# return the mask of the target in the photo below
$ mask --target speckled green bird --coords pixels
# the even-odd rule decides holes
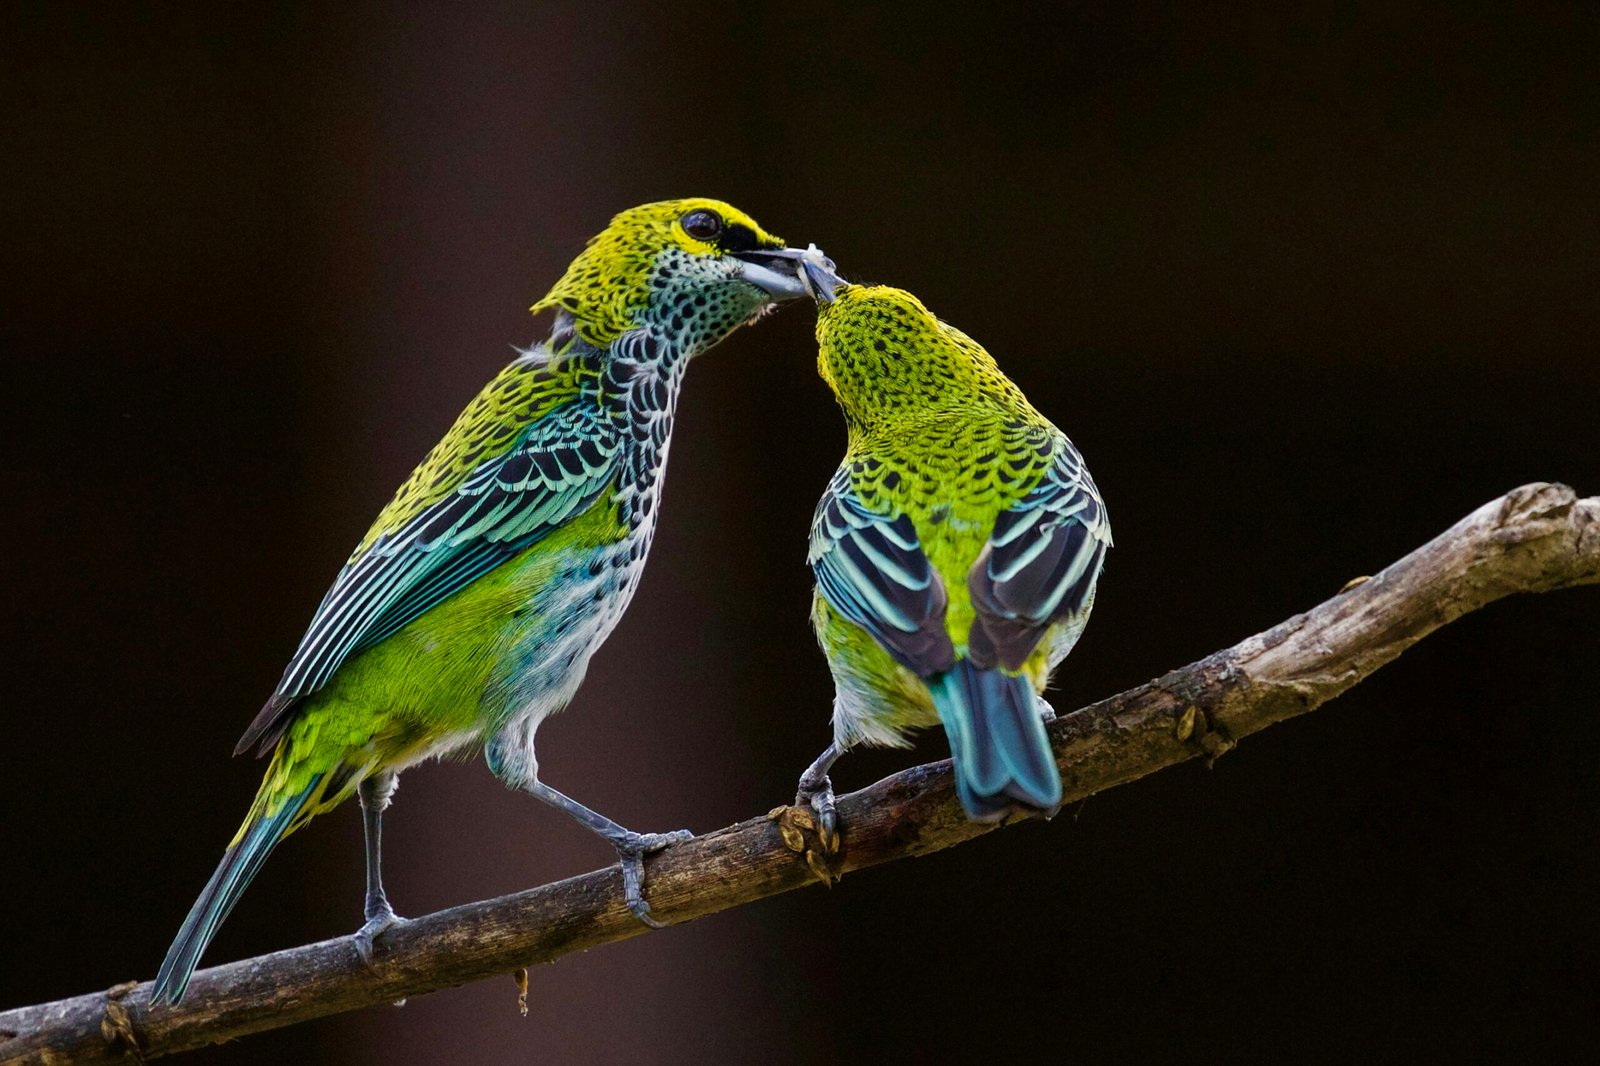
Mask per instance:
[[[801,778],[799,802],[815,808],[829,849],[837,842],[829,769],[854,744],[903,746],[911,730],[941,722],[951,745],[959,797],[970,818],[991,822],[1015,809],[1054,813],[1063,792],[1043,723],[1054,716],[1041,694],[1052,670],[1069,653],[1087,623],[1111,533],[1102,500],[1078,452],[1066,436],[1034,408],[980,344],[938,319],[907,291],[884,287],[837,286],[822,276],[808,279],[819,301],[819,370],[843,410],[848,434],[847,454],[817,506],[808,558],[816,579],[812,622],[836,683],[833,742]]]
[[[593,653],[613,630],[637,587],[654,530],[677,399],[687,362],[781,301],[806,293],[796,269],[808,253],[787,248],[746,215],[718,200],[690,199],[649,204],[618,214],[533,310],[555,312],[550,338],[511,361],[480,393],[384,509],[330,587],[275,692],[241,739],[236,753],[257,746],[272,759],[250,813],[190,913],[159,971],[152,999],[178,1002],[206,945],[274,846],[309,820],[357,794],[364,812],[367,865],[365,920],[354,945],[370,961],[373,938],[397,921],[380,883],[380,821],[402,769],[433,756],[484,749],[490,769],[505,782],[562,809],[610,842],[621,855],[628,906],[645,922],[641,855],[689,837],[689,833],[635,834],[541,782],[533,742],[540,722],[569,703]]]

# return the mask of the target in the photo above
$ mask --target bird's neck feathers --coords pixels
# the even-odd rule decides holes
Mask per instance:
[[[819,321],[819,372],[837,397],[852,436],[898,421],[926,417],[962,417],[961,412],[985,409],[1018,413],[1028,406],[1020,390],[1004,375],[987,351],[960,331],[939,321],[908,293],[903,301],[878,299],[846,311],[843,315],[825,313]]]
[[[634,325],[639,312],[650,299],[649,277],[661,246],[647,238],[651,233],[613,226],[592,238],[548,293],[530,309],[536,314],[545,310],[556,310],[570,316],[572,332],[596,348],[606,348],[616,337]]]
[[[768,296],[754,285],[730,284],[732,267],[725,261],[671,247],[646,251],[628,243],[604,240],[604,234],[586,249],[545,297],[533,306],[532,311],[557,310],[557,319],[551,335],[551,350],[560,352],[562,343],[575,339],[599,349],[611,349],[631,334],[645,332],[654,338],[659,356],[671,359],[691,357],[711,348],[734,330],[760,317],[771,305]]]

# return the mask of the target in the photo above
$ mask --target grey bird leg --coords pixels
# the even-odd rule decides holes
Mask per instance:
[[[1042,719],[1047,724],[1055,721],[1058,716],[1054,710],[1052,705],[1040,695],[1036,694],[1036,705]]]
[[[802,775],[797,785],[796,806],[809,806],[815,815],[818,823],[818,834],[824,847],[830,854],[837,853],[839,844],[837,817],[834,794],[829,775],[832,766],[845,752],[835,741],[825,749]]]
[[[374,940],[386,930],[405,921],[396,915],[385,894],[381,878],[381,820],[383,811],[389,806],[398,782],[397,774],[384,771],[363,780],[358,786],[358,797],[363,815],[366,862],[366,889],[364,905],[365,923],[354,937],[355,947],[364,962],[371,967]]]
[[[623,875],[625,900],[629,910],[639,921],[652,928],[664,928],[663,924],[651,918],[649,905],[643,898],[644,867],[643,856],[692,839],[693,833],[687,830],[642,834],[628,830],[600,814],[541,782],[534,780],[520,786],[532,795],[567,814],[611,844],[617,850]]]

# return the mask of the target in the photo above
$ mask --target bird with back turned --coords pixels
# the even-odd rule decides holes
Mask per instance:
[[[1070,652],[1086,625],[1112,532],[1100,494],[1072,441],[1032,406],[981,345],[937,318],[904,290],[842,284],[801,265],[818,303],[819,372],[838,400],[847,428],[847,453],[817,505],[807,556],[815,577],[812,623],[835,682],[832,742],[801,778],[797,802],[813,809],[825,849],[838,848],[837,817],[828,773],[840,754],[856,744],[903,746],[917,728],[942,724],[951,748],[958,796],[969,818],[993,822],[1013,811],[1052,814],[1061,802],[1062,785],[1043,724],[1054,715],[1042,694],[1053,668]]]

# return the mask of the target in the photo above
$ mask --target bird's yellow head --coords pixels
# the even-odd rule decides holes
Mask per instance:
[[[972,338],[937,318],[915,295],[901,289],[884,286],[840,285],[827,290],[818,285],[818,372],[834,393],[853,429],[883,420],[958,407],[979,398],[1022,403],[1018,388],[1006,378],[988,352]]]
[[[715,199],[693,198],[650,203],[619,213],[586,247],[546,296],[532,307],[534,312],[558,308],[571,316],[573,332],[589,343],[604,348],[630,329],[654,330],[691,354],[704,350],[778,302],[808,293],[796,270],[804,253],[790,248],[737,208]]]

